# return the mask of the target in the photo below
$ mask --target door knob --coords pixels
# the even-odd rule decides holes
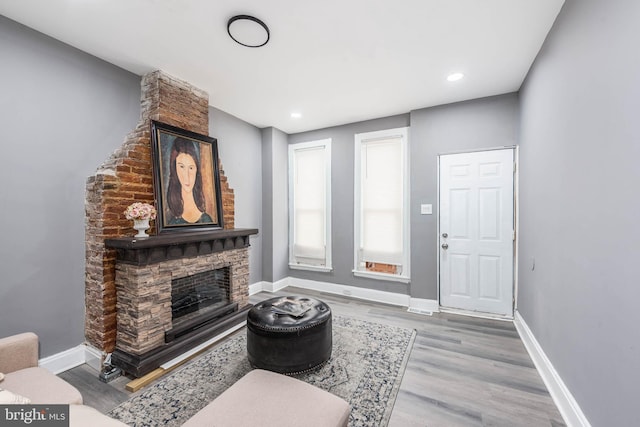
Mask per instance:
[[[444,243],[440,246],[445,250],[447,250],[449,246],[447,243]]]
[[[445,238],[449,237],[448,236],[448,233],[442,233],[442,237]]]

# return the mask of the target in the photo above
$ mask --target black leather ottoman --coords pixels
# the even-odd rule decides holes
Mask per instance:
[[[247,317],[247,347],[249,363],[254,367],[281,373],[297,373],[307,371],[320,366],[330,358],[332,350],[332,317],[330,307],[323,302],[315,299],[292,296],[269,299],[257,304],[249,310]]]

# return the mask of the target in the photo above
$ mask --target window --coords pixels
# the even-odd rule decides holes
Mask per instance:
[[[331,172],[330,168],[331,150],[331,139],[295,144],[289,146],[289,263],[291,268],[321,271],[331,271]]]
[[[393,129],[355,135],[355,234],[354,275],[405,282],[409,282],[409,246],[408,231],[409,225],[408,158],[407,154],[408,140],[408,128]]]

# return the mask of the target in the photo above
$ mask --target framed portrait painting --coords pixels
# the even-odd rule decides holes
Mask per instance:
[[[176,231],[218,229],[223,227],[222,205],[218,161],[217,143],[216,139],[155,121],[151,122],[154,187],[158,213],[156,223],[158,234]]]

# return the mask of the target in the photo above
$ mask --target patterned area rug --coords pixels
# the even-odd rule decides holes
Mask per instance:
[[[349,423],[349,427],[361,427],[386,426],[388,422],[415,337],[415,331],[333,315],[333,349],[331,359],[320,369],[313,372],[297,375],[297,378],[330,392],[348,401],[352,407]],[[107,414],[133,427],[150,426],[179,426],[252,369],[247,361],[246,344],[246,334],[244,329],[211,350],[165,378],[143,390]]]

